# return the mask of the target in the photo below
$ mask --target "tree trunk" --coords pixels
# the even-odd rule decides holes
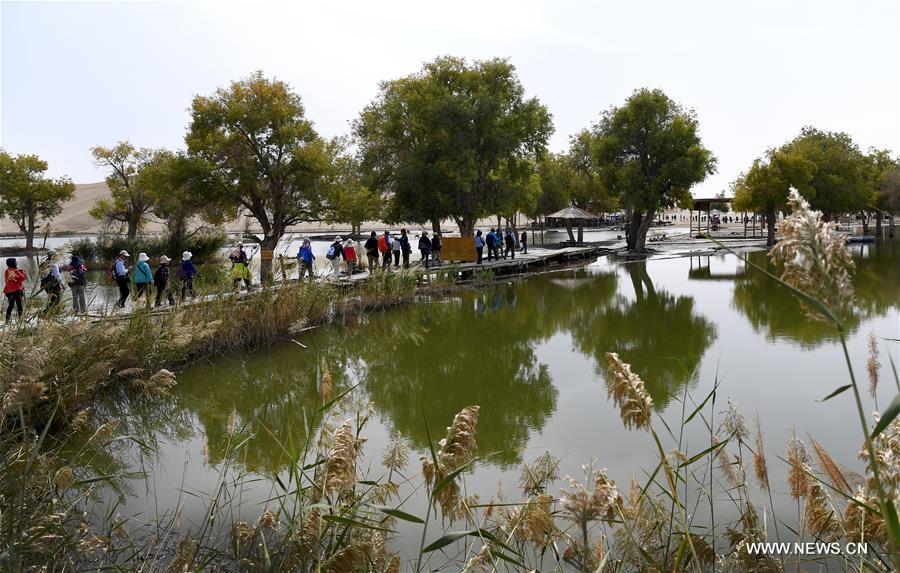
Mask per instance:
[[[860,213],[862,225],[862,231],[863,235],[867,235],[869,230],[869,226],[868,213],[864,211]]]
[[[578,234],[577,241],[582,244],[583,240],[584,221],[580,219],[578,221]]]
[[[640,252],[645,250],[646,236],[656,212],[651,210],[646,213],[639,211],[634,211],[630,222],[627,227],[626,235],[626,246],[629,251],[633,251]]]
[[[633,211],[628,221],[625,226],[626,232],[626,246],[627,250],[632,251],[636,250],[636,243],[637,231],[641,224],[643,219],[643,214],[638,211]],[[699,221],[699,215],[698,217],[698,223]]]
[[[895,223],[894,221],[895,213],[891,212],[890,214],[889,225],[889,237],[892,238],[895,236]]]
[[[34,237],[36,225],[33,219],[29,219],[27,225],[21,229],[26,239],[26,247],[25,247],[27,251],[32,251],[34,247]]]
[[[775,243],[775,217],[776,215],[774,206],[769,208],[767,208],[765,213],[767,229],[767,246],[772,247]]]
[[[575,241],[575,237],[573,233],[571,219],[565,219],[565,225],[568,236],[570,241],[574,242]]]
[[[138,230],[139,222],[137,218],[132,215],[127,222],[127,239],[129,243],[133,242],[136,238]]]
[[[883,212],[879,211],[875,211],[876,222],[875,231],[876,236],[881,237],[882,231],[882,226]]]
[[[457,219],[457,224],[459,228],[461,237],[470,237],[474,236],[475,228],[475,219],[462,218],[464,219]]]
[[[431,221],[433,234],[438,234],[441,232],[440,219],[432,219]]]
[[[655,212],[651,210],[646,213],[637,229],[637,234],[635,244],[635,250],[640,252],[645,250],[646,237],[655,215]]]
[[[273,259],[267,259],[264,253],[268,251],[274,252],[275,249],[281,237],[277,236],[273,236],[264,238],[260,245],[260,282],[266,285],[271,284],[273,279]]]

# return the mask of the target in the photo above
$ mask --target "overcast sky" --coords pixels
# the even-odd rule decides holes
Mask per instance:
[[[141,147],[182,148],[191,99],[257,70],[286,81],[303,97],[309,116],[323,136],[345,134],[361,108],[375,96],[378,82],[416,72],[423,62],[445,54],[475,59],[506,57],[512,61],[528,94],[537,96],[552,112],[556,131],[549,143],[554,152],[566,149],[570,135],[596,121],[602,109],[621,104],[636,87],[658,88],[698,113],[703,141],[719,158],[718,173],[693,189],[696,196],[708,196],[721,190],[766,149],[794,137],[804,125],[849,133],[863,149],[873,146],[900,151],[898,103],[898,3],[664,2],[428,2],[392,3],[380,0],[361,3],[187,3],[119,2],[73,3],[1,2],[0,143],[10,153],[34,153],[49,162],[51,175],[68,175],[79,183],[99,181],[107,174],[94,167],[88,148],[128,140]]]

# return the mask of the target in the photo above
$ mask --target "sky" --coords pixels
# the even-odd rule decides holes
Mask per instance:
[[[538,97],[552,112],[555,130],[548,147],[553,151],[566,151],[570,136],[597,121],[602,111],[621,104],[636,88],[658,88],[697,114],[703,143],[718,157],[718,172],[693,188],[695,196],[710,196],[725,189],[756,157],[796,136],[804,125],[850,134],[861,148],[878,147],[900,152],[900,54],[900,13],[897,2],[490,2],[394,2],[326,2],[91,2],[0,2],[0,145],[10,153],[36,154],[49,162],[51,177],[67,175],[77,183],[101,181],[107,174],[92,163],[90,147],[127,140],[139,147],[183,148],[192,96],[208,94],[257,70],[288,83],[302,96],[308,116],[323,136],[348,135],[353,119],[376,96],[379,82],[412,74],[440,54],[471,59],[510,58],[528,95]]]

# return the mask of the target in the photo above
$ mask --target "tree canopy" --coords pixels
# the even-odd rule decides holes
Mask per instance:
[[[600,179],[607,190],[619,199],[622,207],[628,212],[630,219],[626,232],[628,249],[643,250],[647,231],[657,211],[677,205],[690,198],[690,188],[715,172],[716,160],[712,153],[703,146],[695,113],[682,107],[659,90],[640,89],[634,92],[623,106],[610,108],[591,129],[590,143]]]
[[[99,146],[92,148],[91,152],[97,165],[112,170],[106,178],[106,182],[111,194],[111,198],[98,200],[89,212],[92,216],[108,225],[120,224],[125,226],[128,240],[134,240],[154,206],[154,187],[161,184],[158,175],[158,170],[146,169],[148,166],[165,160],[165,151],[144,148],[138,149],[128,142],[123,141],[110,148]]]
[[[500,210],[528,209],[534,196],[531,179],[535,160],[543,153],[552,128],[551,115],[536,98],[526,98],[513,65],[503,58],[470,63],[460,58],[442,57],[425,65],[419,73],[381,84],[378,96],[362,111],[353,128],[365,171],[374,189],[388,193],[392,199],[390,211],[394,220],[437,224],[445,218],[453,218],[464,236],[473,233],[476,219]],[[509,197],[520,194],[526,198],[520,205]]]
[[[74,196],[75,185],[67,178],[51,179],[44,176],[49,164],[34,155],[21,155],[13,156],[0,149],[0,215],[11,219],[18,227],[26,239],[26,249],[33,250],[35,229],[43,222],[51,220],[61,212],[63,204]]]
[[[767,224],[767,239],[769,247],[774,244],[774,225],[776,213],[787,208],[787,199],[790,188],[795,187],[802,192],[808,189],[810,181],[816,168],[815,164],[805,158],[795,150],[769,150],[765,159],[756,159],[746,174],[742,174],[733,184],[734,196],[734,207],[736,211],[745,211],[765,213]]]
[[[245,215],[255,220],[262,230],[262,237],[249,233],[246,239],[259,243],[263,249],[272,250],[289,227],[300,222],[316,220],[321,214],[326,192],[333,179],[334,159],[340,147],[337,142],[323,139],[307,118],[300,97],[283,81],[266,79],[260,71],[247,78],[233,82],[226,88],[219,88],[212,96],[195,96],[191,108],[191,120],[186,138],[189,153],[204,161],[211,183],[207,200],[231,216]],[[264,264],[262,271],[264,279],[269,276],[271,267]]]

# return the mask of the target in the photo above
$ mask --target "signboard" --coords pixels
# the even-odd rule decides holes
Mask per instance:
[[[269,261],[273,260],[274,256],[274,250],[264,249],[261,252],[261,260],[265,261]]]
[[[475,243],[473,237],[441,237],[441,254],[442,260],[449,262],[477,262],[477,254],[475,250]]]

